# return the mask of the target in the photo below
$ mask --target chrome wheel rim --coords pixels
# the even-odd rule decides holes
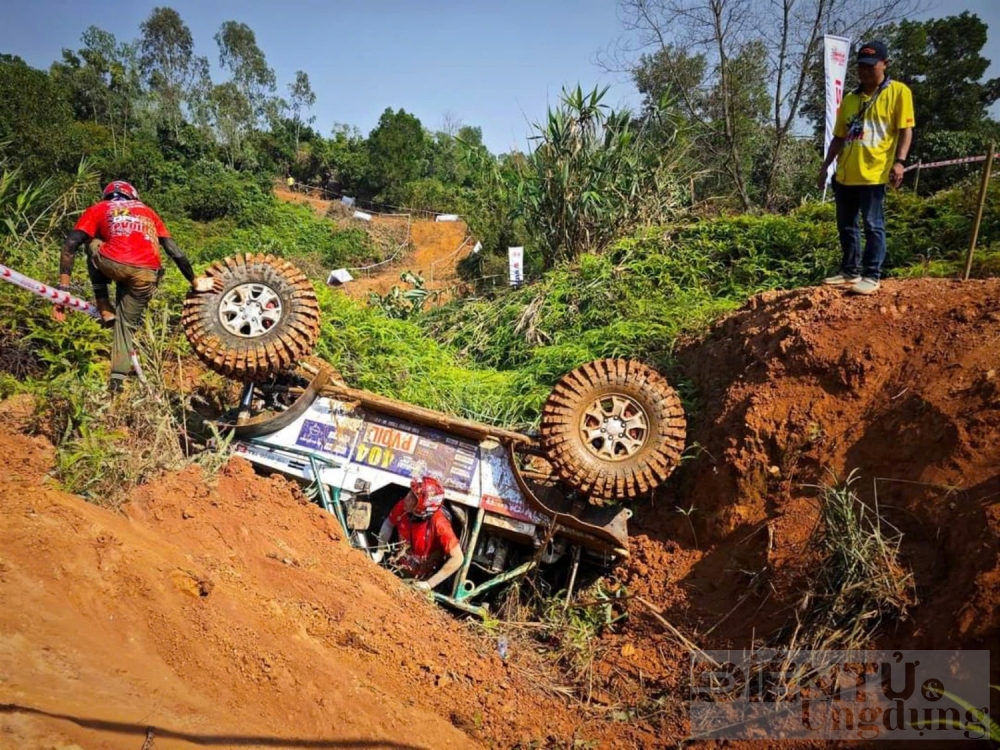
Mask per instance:
[[[239,285],[226,292],[219,305],[219,318],[224,329],[230,334],[244,338],[254,338],[265,334],[281,320],[283,310],[280,297],[271,287],[260,283],[249,283]]]

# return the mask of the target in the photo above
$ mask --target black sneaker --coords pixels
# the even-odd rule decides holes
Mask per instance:
[[[112,393],[117,393],[123,391],[124,382],[124,378],[112,378],[109,382],[108,387],[108,391]]]

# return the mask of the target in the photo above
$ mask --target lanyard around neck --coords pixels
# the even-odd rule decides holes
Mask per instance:
[[[889,84],[891,80],[889,76],[886,75],[875,91],[867,101],[861,103],[857,117],[859,120],[863,118],[868,109],[874,102],[880,94]],[[855,93],[861,96],[862,90],[860,84]]]

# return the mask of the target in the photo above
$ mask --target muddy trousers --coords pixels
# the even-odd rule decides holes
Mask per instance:
[[[88,245],[87,268],[95,298],[99,300],[110,300],[109,285],[113,280],[116,285],[115,319],[113,333],[111,360],[111,380],[125,378],[132,369],[131,356],[134,349],[134,334],[142,319],[143,314],[157,287],[160,276],[159,270],[127,265],[109,259],[101,253],[102,241],[95,239]]]

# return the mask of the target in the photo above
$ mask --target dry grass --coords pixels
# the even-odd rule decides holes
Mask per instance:
[[[913,575],[903,564],[900,554],[901,533],[858,497],[853,486],[859,478],[853,471],[841,485],[820,485],[820,521],[811,539],[806,554],[818,561],[796,608],[794,622],[777,634],[770,644],[783,664],[779,672],[783,678],[773,687],[775,701],[783,695],[797,695],[797,686],[810,684],[829,668],[821,652],[826,652],[831,664],[839,653],[869,649],[885,623],[905,619],[909,609],[917,603]],[[749,680],[758,679],[750,669]],[[769,669],[766,659],[760,669]]]
[[[146,483],[165,471],[178,470],[192,463],[200,464],[207,480],[211,481],[229,458],[228,439],[207,425],[206,429],[211,436],[211,450],[207,450],[206,441],[193,439],[188,429],[191,412],[186,398],[171,393],[166,382],[167,358],[176,355],[171,352],[169,327],[165,311],[160,317],[147,316],[145,330],[136,338],[146,382],[131,377],[120,394],[109,394],[104,387],[93,382],[67,379],[63,387],[51,388],[39,397],[35,421],[57,444],[56,477],[65,490],[82,496],[99,506],[119,509],[133,487]]]
[[[853,472],[841,486],[820,486],[820,522],[809,545],[820,561],[810,585],[804,592],[797,609],[796,622],[787,642],[789,647],[819,650],[864,648],[869,645],[885,620],[904,620],[909,609],[917,603],[912,573],[905,568],[900,556],[901,533],[881,516],[878,511],[861,501],[852,487],[859,477]]]
[[[507,588],[496,610],[498,619],[485,623],[491,638],[506,638],[510,649],[525,654],[531,653],[535,658],[527,664],[523,659],[513,664],[547,694],[573,700],[583,709],[605,717],[615,716],[622,721],[633,717],[628,706],[607,701],[612,695],[597,669],[614,647],[600,635],[615,631],[617,623],[623,619],[624,589],[609,590],[602,578],[581,591],[576,599],[568,602],[564,592],[555,593],[537,585],[530,576]]]
[[[37,377],[43,370],[42,363],[28,341],[16,332],[8,328],[0,328],[0,373],[8,373],[19,381],[23,381],[33,377]]]

